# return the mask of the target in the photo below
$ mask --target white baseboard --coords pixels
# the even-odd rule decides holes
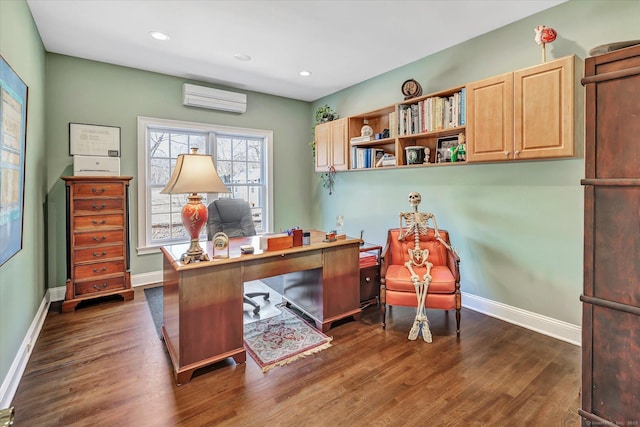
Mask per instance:
[[[462,293],[462,303],[463,307],[473,310],[528,329],[578,346],[581,346],[581,326],[565,322],[535,313],[477,296],[472,294]]]
[[[47,292],[40,305],[22,343],[19,348],[18,352],[12,363],[6,376],[0,386],[0,408],[7,408],[10,406],[29,359],[45,320],[50,304],[50,299],[49,292]]]

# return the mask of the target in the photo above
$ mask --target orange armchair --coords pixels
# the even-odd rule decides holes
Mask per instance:
[[[459,256],[436,239],[434,228],[428,228],[427,234],[419,236],[420,249],[429,249],[428,261],[433,264],[431,271],[432,280],[425,299],[425,308],[448,310],[456,309],[456,330],[458,337],[460,333],[460,318],[461,306]],[[409,260],[408,250],[415,247],[414,233],[406,235],[403,241],[398,240],[401,230],[397,228],[388,230],[387,242],[382,255],[381,274],[381,287],[380,298],[383,317],[382,322],[383,330],[386,326],[386,306],[399,306],[416,307],[418,303],[414,286],[409,271],[403,264]],[[451,247],[448,231],[439,229],[439,235]],[[414,267],[415,272],[422,278],[426,271],[424,267]]]

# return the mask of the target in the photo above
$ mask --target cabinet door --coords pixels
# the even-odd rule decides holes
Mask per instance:
[[[514,158],[519,159],[531,159],[573,156],[574,150],[573,130],[574,79],[574,55],[565,58],[514,72]]]
[[[337,120],[317,125],[315,129],[316,159],[316,163],[315,170],[319,172],[328,172],[329,167],[333,165],[336,170],[347,170],[348,166],[348,146],[347,139],[348,135],[347,122],[347,118]]]
[[[505,160],[513,158],[512,152],[513,142],[513,73],[508,73],[471,83],[466,86],[467,100],[467,124],[466,128],[467,158],[469,162]]]
[[[331,134],[330,130],[331,122],[328,123],[318,124],[315,129],[315,162],[316,160],[315,170],[319,172],[327,172],[330,166]]]
[[[347,121],[346,119],[341,119],[331,122],[331,146],[332,164],[337,171],[346,170],[348,169],[348,144],[347,140],[348,136]]]

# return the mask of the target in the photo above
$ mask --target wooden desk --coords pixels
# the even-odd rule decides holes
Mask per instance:
[[[326,332],[334,321],[353,316],[357,321],[362,313],[359,304],[359,239],[349,239],[326,243],[322,241],[325,233],[314,230],[311,234],[311,244],[277,251],[261,251],[259,236],[230,239],[230,257],[225,259],[213,258],[212,242],[208,241],[201,244],[212,260],[183,265],[179,258],[189,248],[187,244],[161,247],[164,256],[163,275],[164,286],[162,334],[173,365],[177,385],[189,382],[194,370],[231,357],[238,363],[246,362],[246,354],[243,343],[243,282],[285,274],[283,300],[301,310],[315,321],[317,328]],[[254,254],[242,255],[239,246],[247,244],[254,246]]]

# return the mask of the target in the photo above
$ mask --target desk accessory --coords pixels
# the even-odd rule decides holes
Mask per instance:
[[[246,254],[250,254],[254,253],[254,249],[252,245],[241,245],[240,247],[241,253]]]

